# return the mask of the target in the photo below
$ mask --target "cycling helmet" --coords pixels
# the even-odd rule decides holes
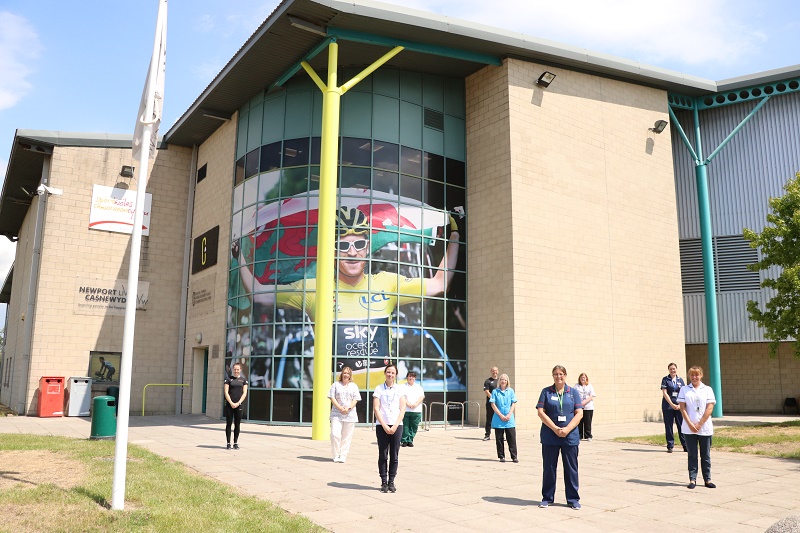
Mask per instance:
[[[367,217],[364,213],[356,208],[342,206],[337,211],[337,232],[339,237],[351,234],[367,234],[369,231],[369,225]]]

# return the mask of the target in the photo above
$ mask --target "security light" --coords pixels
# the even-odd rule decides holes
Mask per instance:
[[[657,120],[652,128],[649,128],[649,130],[655,132],[653,133],[659,134],[664,131],[664,130],[668,124],[668,122],[664,120]]]
[[[544,71],[539,77],[536,82],[539,85],[545,88],[549,87],[549,86],[556,77],[556,75],[548,71]]]

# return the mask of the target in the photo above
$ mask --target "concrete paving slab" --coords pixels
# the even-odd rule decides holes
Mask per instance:
[[[356,428],[352,449],[345,465],[331,462],[329,443],[311,440],[309,427],[244,425],[240,438],[241,450],[229,451],[224,448],[224,423],[198,415],[131,417],[129,441],[185,464],[192,469],[309,518],[333,532],[412,531],[603,531],[635,532],[674,529],[676,515],[695,515],[694,524],[707,532],[763,531],[785,516],[800,515],[800,462],[712,451],[712,474],[718,489],[687,489],[686,453],[667,454],[664,448],[612,442],[613,437],[658,434],[664,429],[661,423],[646,422],[598,426],[593,442],[580,444],[581,511],[573,511],[564,504],[563,481],[560,472],[555,506],[540,510],[541,454],[537,431],[518,431],[519,464],[497,462],[494,441],[482,442],[482,428],[447,431],[436,428],[418,433],[414,448],[402,448],[396,494],[380,494],[374,429]],[[89,418],[60,418],[6,417],[0,420],[0,440],[5,432],[89,438]],[[798,417],[726,417],[715,421],[716,428],[756,422],[777,422]]]

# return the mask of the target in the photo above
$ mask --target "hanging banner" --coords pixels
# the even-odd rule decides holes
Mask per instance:
[[[90,214],[89,229],[131,234],[133,227],[137,191],[128,189],[116,188],[94,184]],[[150,218],[152,199],[152,194],[145,192],[145,202],[144,217],[142,227],[142,235],[149,236]]]

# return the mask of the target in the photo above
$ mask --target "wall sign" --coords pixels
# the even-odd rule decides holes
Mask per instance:
[[[216,265],[218,252],[219,226],[217,226],[194,239],[192,259],[192,275],[212,266]]]
[[[123,189],[94,184],[90,214],[89,229],[129,234],[132,233],[135,211],[137,190]],[[152,194],[145,192],[145,202],[142,235],[149,236],[151,205],[152,207]]]
[[[79,277],[76,281],[74,297],[74,313],[86,315],[125,315],[125,310],[128,298],[135,295],[128,295],[128,279],[107,280],[97,279],[90,279]],[[136,310],[147,310],[149,290],[149,282],[140,280],[138,286],[138,295],[136,295]]]

